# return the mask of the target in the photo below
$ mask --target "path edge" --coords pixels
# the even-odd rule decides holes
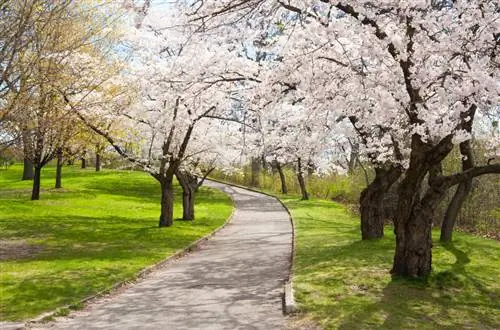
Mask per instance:
[[[47,322],[59,316],[66,317],[70,315],[61,315],[61,311],[72,311],[75,304],[83,305],[83,309],[97,300],[106,296],[110,296],[116,293],[120,290],[132,285],[136,283],[154,271],[165,267],[172,262],[187,255],[193,251],[202,243],[208,240],[232,222],[236,210],[235,201],[232,196],[222,191],[227,196],[231,199],[233,206],[230,215],[228,216],[223,224],[210,233],[189,244],[189,245],[177,251],[165,259],[160,261],[155,264],[146,267],[138,272],[130,278],[118,282],[110,287],[80,300],[76,303],[65,305],[48,312],[43,313],[35,318],[24,322],[21,326],[14,329],[24,329],[28,328],[32,325]],[[219,190],[211,187],[206,188]]]
[[[288,215],[292,230],[292,243],[290,259],[290,267],[288,275],[286,279],[285,284],[283,290],[282,308],[285,315],[290,315],[299,312],[298,306],[295,300],[293,285],[293,278],[294,274],[293,271],[295,262],[296,254],[296,241],[295,224],[292,216],[290,211],[286,205],[276,196],[270,193],[253,188],[237,184],[223,180],[210,177],[207,180],[219,183],[235,187],[249,191],[259,193],[271,197],[278,201],[286,211]]]

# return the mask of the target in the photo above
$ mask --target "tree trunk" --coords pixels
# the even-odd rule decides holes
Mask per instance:
[[[252,158],[251,163],[251,181],[250,185],[253,187],[259,188],[260,186],[260,176],[261,166],[261,162],[259,158]]]
[[[396,276],[425,277],[430,273],[431,269],[432,258],[431,254],[432,244],[431,230],[432,224],[432,217],[428,214],[428,210],[423,209],[420,204],[422,184],[430,168],[426,156],[426,150],[418,135],[412,136],[412,152],[410,158],[410,166],[406,171],[405,176],[399,186],[398,193],[398,204],[394,222],[394,230],[396,237],[396,247],[393,266],[391,272]]]
[[[461,208],[467,197],[472,190],[472,178],[466,181],[459,184],[455,193],[446,211],[445,216],[442,223],[441,230],[440,241],[444,242],[448,242],[452,240],[452,234],[455,223]]]
[[[35,166],[34,171],[34,175],[32,193],[31,200],[39,200],[40,198],[40,194],[41,174],[41,167]]]
[[[183,215],[182,219],[191,221],[195,219],[195,211],[194,206],[195,200],[195,196],[198,189],[198,180],[196,176],[186,172],[176,171],[176,176],[180,184],[183,191]]]
[[[448,135],[436,144],[431,144],[423,142],[418,134],[413,134],[411,142],[410,164],[399,187],[398,206],[394,221],[396,238],[396,248],[393,266],[391,273],[398,276],[425,277],[430,274],[432,262],[432,221],[435,209],[444,196],[451,183],[443,179],[441,166],[441,162],[453,149],[453,135]],[[462,123],[467,130],[466,124],[472,125],[476,106],[472,105],[467,112],[461,113]],[[422,184],[427,173],[429,173],[429,188],[422,199],[420,199]]]
[[[185,190],[183,187],[183,220],[189,220],[191,221],[195,219],[194,207],[195,197],[195,193],[193,189],[188,185]]]
[[[161,197],[161,214],[159,220],[159,227],[168,227],[172,226],[173,222],[173,205],[174,201],[173,188],[173,176],[170,175],[162,180],[161,185],[162,194]]]
[[[95,158],[95,168],[96,172],[100,172],[101,168],[101,157],[99,153],[96,153]]]
[[[359,153],[359,144],[357,143],[351,143],[350,139],[349,141],[351,148],[351,150],[348,165],[348,174],[353,174],[357,161]]]
[[[431,252],[432,246],[432,221],[435,209],[444,196],[446,189],[434,184],[433,179],[441,175],[441,162],[449,153],[453,147],[451,135],[440,141],[438,145],[430,146],[421,141],[420,137],[415,134],[412,138],[410,164],[398,189],[398,204],[394,222],[396,238],[396,248],[393,266],[391,273],[398,276],[425,277],[431,273],[432,256]],[[429,174],[429,188],[422,199],[421,197],[422,185],[427,174]]]
[[[297,163],[298,166],[297,171],[297,176],[301,192],[302,198],[302,200],[307,200],[309,199],[309,195],[308,194],[307,189],[303,175],[302,171],[302,167],[301,160],[302,159],[298,158]]]
[[[278,171],[280,177],[281,185],[281,192],[284,194],[288,194],[288,191],[286,183],[286,178],[281,165],[277,160],[275,163],[276,164],[276,168]]]
[[[31,156],[32,158],[32,140],[33,138],[30,131],[26,129],[23,129],[22,134],[23,149],[24,159],[23,173],[22,180],[34,180],[34,166]]]
[[[81,158],[81,167],[82,169],[86,169],[87,165],[86,167],[86,158]]]
[[[362,191],[360,199],[361,227],[362,240],[382,238],[384,235],[384,225],[385,219],[384,204],[384,200],[386,193],[389,189],[398,179],[402,175],[402,170],[395,167],[388,168],[390,169],[375,168],[375,179]]]
[[[194,210],[194,201],[196,186],[196,177],[184,172],[178,171],[177,170],[176,175],[183,192],[183,214],[182,219],[191,221],[195,219]],[[193,179],[194,181],[194,186],[193,183]]]
[[[56,189],[62,188],[62,173],[63,159],[63,155],[62,150],[58,150],[57,153],[56,175],[56,179],[55,186]]]
[[[411,216],[405,224],[400,224],[395,229],[396,235],[396,250],[393,267],[391,272],[396,275],[414,277],[424,277],[429,275],[431,271],[432,259],[432,239],[431,235],[432,223],[432,214],[427,210],[416,207],[411,211]]]
[[[421,185],[425,175],[425,171],[407,171],[407,175],[400,185],[398,192],[399,192],[398,208],[395,221],[396,248],[393,267],[391,271],[394,275],[415,277],[422,276],[426,276],[430,273],[432,260],[431,253],[432,244],[431,231],[431,225],[432,217],[426,214],[426,210],[421,209],[419,204]]]
[[[34,178],[34,167],[33,162],[29,159],[25,157],[24,160],[23,173],[22,180],[33,180]]]
[[[446,211],[441,227],[440,241],[444,242],[448,242],[452,240],[452,233],[460,210],[467,197],[471,193],[473,186],[473,180],[472,177],[459,184],[453,197]],[[466,140],[468,141],[461,142],[459,146],[462,160],[462,171],[465,171],[474,167],[474,156],[472,151],[471,140]],[[469,133],[472,129],[472,123],[468,123],[466,129]]]

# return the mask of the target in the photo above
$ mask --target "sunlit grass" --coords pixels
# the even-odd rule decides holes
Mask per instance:
[[[294,285],[298,302],[303,313],[300,317],[312,319],[326,329],[498,329],[500,325],[500,287],[498,281],[500,270],[500,242],[455,232],[453,244],[442,245],[438,241],[438,232],[434,232],[433,272],[427,281],[419,280],[392,279],[389,273],[392,262],[395,242],[391,227],[386,228],[386,238],[374,241],[360,241],[359,218],[353,216],[339,204],[324,200],[299,201],[295,198],[280,196],[290,209],[296,228],[296,253]]]
[[[53,190],[55,170],[49,167],[43,171],[41,201],[30,201],[31,181],[20,181],[22,167],[14,166],[0,173],[0,320],[19,320],[29,318],[61,306],[74,303],[119,281],[133,277],[142,268],[160,261],[222,225],[231,212],[232,203],[224,193],[203,188],[197,198],[196,217],[195,222],[177,221],[169,228],[158,228],[160,189],[154,179],[145,173],[109,170],[97,173],[91,169],[83,170],[65,166],[63,177],[63,190]],[[180,201],[176,198],[176,217],[180,216],[182,211]],[[178,197],[180,192],[176,186]]]

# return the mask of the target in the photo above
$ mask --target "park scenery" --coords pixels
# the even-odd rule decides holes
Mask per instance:
[[[500,329],[500,4],[494,0],[344,0],[0,0],[0,329],[291,329]]]

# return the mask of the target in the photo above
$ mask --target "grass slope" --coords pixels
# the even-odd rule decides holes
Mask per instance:
[[[359,219],[348,214],[343,206],[329,201],[316,200],[308,201],[298,201],[294,198],[280,196],[290,210],[295,223],[297,248],[294,270],[294,282],[297,300],[304,313],[302,317],[312,319],[326,329],[500,329],[500,308],[498,275],[500,270],[500,243],[493,241],[455,232],[453,244],[442,245],[438,241],[438,233],[434,232],[433,273],[427,281],[415,280],[392,279],[388,271],[391,267],[395,243],[391,227],[386,229],[386,238],[375,241],[360,241]]]
[[[63,188],[60,192],[53,189],[55,168],[48,168],[43,171],[41,201],[29,201],[31,182],[21,181],[21,166],[14,166],[7,170],[0,171],[0,320],[19,320],[29,318],[60,306],[74,303],[119,281],[133,277],[140,269],[160,261],[222,225],[231,212],[232,203],[224,193],[202,188],[197,199],[197,219],[193,222],[177,221],[172,228],[157,228],[160,194],[159,185],[146,173],[108,170],[96,174],[92,169],[84,170],[68,167],[63,168]],[[181,216],[181,206],[177,197],[176,202],[176,217]]]

